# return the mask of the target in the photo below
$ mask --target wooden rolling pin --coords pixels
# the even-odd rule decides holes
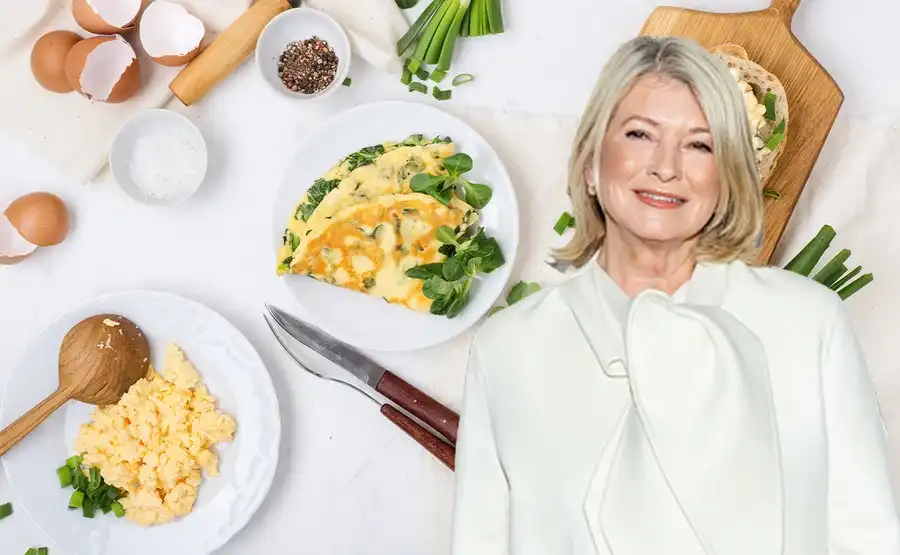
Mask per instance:
[[[257,0],[252,6],[226,29],[212,40],[195,59],[182,69],[169,85],[170,90],[184,105],[189,106],[200,99],[233,71],[255,50],[258,38],[267,23],[279,14],[299,4],[299,0]]]

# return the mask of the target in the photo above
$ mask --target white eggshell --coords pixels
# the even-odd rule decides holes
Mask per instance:
[[[151,58],[165,65],[179,65],[187,61],[187,57],[197,53],[205,34],[205,27],[201,20],[187,11],[182,5],[165,0],[155,0],[145,9],[140,22],[140,37],[143,48]]]
[[[104,101],[108,99],[113,89],[126,71],[136,58],[136,54],[128,42],[117,36],[116,39],[101,43],[88,55],[80,78],[81,90],[93,100],[98,101]]]
[[[142,5],[142,0],[85,0],[88,5],[103,21],[112,26],[118,28],[124,28],[133,23]]]

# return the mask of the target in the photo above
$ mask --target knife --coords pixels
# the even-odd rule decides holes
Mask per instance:
[[[373,389],[412,414],[433,428],[452,444],[456,444],[459,416],[420,390],[409,384],[356,349],[321,330],[267,303],[266,308],[279,325],[287,331],[293,338],[350,373]]]
[[[330,374],[326,371],[316,371],[306,364],[298,348],[299,342],[274,319],[271,312],[272,308],[267,306],[269,313],[264,315],[266,322],[281,346],[294,362],[304,370],[320,378],[335,382],[352,388],[362,393],[371,400],[380,406],[380,412],[443,463],[452,470],[454,469],[455,448],[435,434],[429,431],[389,403],[383,404],[372,394],[372,390],[356,381],[347,379],[354,375],[341,369],[342,374]]]

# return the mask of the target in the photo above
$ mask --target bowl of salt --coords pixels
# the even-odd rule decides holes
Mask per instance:
[[[206,173],[208,158],[206,143],[198,128],[186,117],[166,109],[152,109],[136,115],[127,121],[118,134],[112,146],[109,157],[110,169],[118,185],[132,198],[145,204],[159,206],[171,206],[187,200],[200,188]]]

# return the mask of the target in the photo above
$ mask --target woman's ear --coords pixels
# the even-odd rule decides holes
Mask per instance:
[[[583,178],[586,185],[589,196],[597,197],[598,195],[597,172],[593,171],[593,164],[589,162],[585,164],[583,171]]]

